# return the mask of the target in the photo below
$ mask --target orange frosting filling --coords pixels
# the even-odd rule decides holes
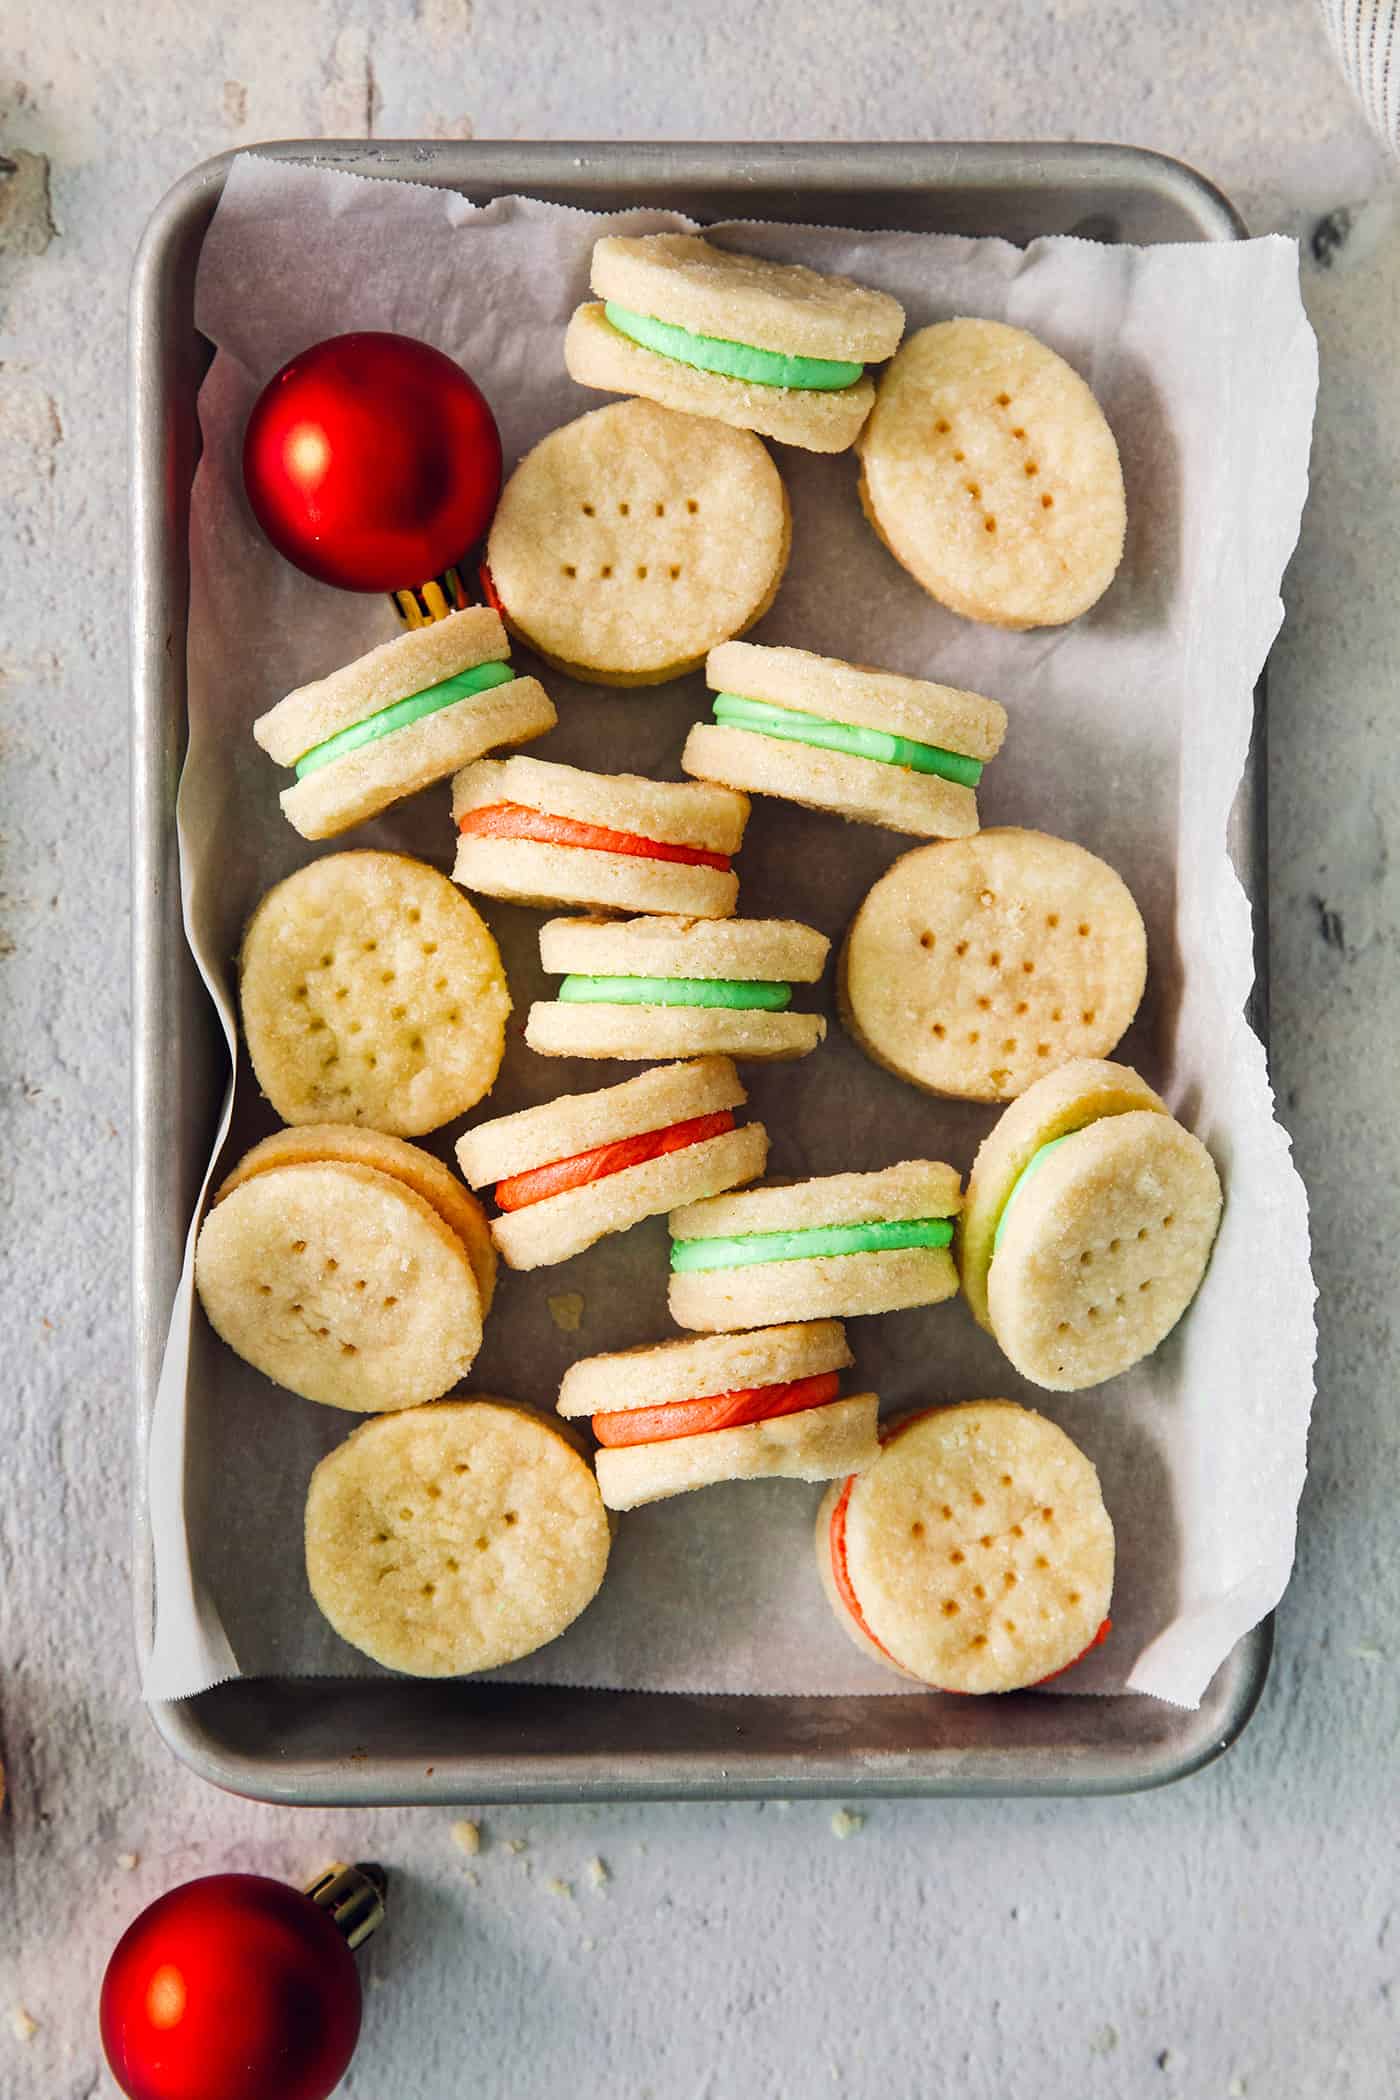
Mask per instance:
[[[826,1404],[839,1396],[840,1373],[833,1371],[798,1380],[641,1408],[594,1415],[592,1425],[597,1442],[606,1447],[619,1447],[675,1439],[776,1418]]]
[[[732,1111],[724,1110],[595,1147],[580,1154],[503,1179],[495,1185],[495,1200],[501,1212],[511,1212],[589,1184],[610,1175],[726,1133],[736,1127]]]
[[[704,849],[654,840],[561,816],[555,816],[510,801],[468,811],[459,821],[459,831],[466,836],[533,841],[561,847],[585,849],[729,872],[730,862],[728,855]]]

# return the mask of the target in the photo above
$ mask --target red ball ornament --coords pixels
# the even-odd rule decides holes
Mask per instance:
[[[321,582],[364,593],[415,588],[461,561],[484,536],[500,491],[502,460],[500,437],[488,403],[461,367],[439,350],[408,336],[360,331],[327,339],[294,357],[275,374],[254,405],[244,441],[243,470],[249,502],[267,537],[285,558]]]
[[[334,1901],[327,1907],[287,1884],[257,1875],[225,1874],[192,1881],[155,1900],[130,1926],[111,1957],[101,1990],[101,2036],[114,2077],[129,2100],[325,2100],[347,2069],[361,2028],[361,1986],[343,1918],[338,1926]],[[361,1938],[382,1912],[377,1889],[358,1869],[337,1869],[314,1885],[318,1898],[338,1887],[352,1899],[341,1906],[357,1909]]]

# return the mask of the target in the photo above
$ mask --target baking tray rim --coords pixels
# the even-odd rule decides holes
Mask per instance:
[[[1086,1743],[1078,1756],[993,1745],[967,1752],[752,1751],[736,1718],[732,1747],[642,1753],[542,1751],[381,1759],[356,1752],[298,1758],[256,1754],[219,1739],[208,1716],[209,1702],[276,1681],[328,1698],[339,1685],[362,1688],[379,1680],[243,1680],[185,1700],[153,1703],[151,1721],[174,1755],[213,1785],[246,1797],[296,1806],[415,1803],[931,1795],[1108,1794],[1157,1788],[1202,1769],[1236,1742],[1261,1700],[1274,1644],[1272,1613],[1238,1641],[1194,1714],[1183,1711],[1179,1738],[1146,1747]],[[147,1643],[152,1593],[144,1452],[170,1294],[159,1273],[183,1243],[185,1219],[161,1216],[157,1174],[164,992],[173,859],[173,793],[182,731],[168,722],[170,700],[183,704],[189,483],[179,486],[169,412],[172,346],[163,333],[163,302],[181,245],[202,239],[236,151],[200,163],[170,188],[149,219],[134,261],[130,311],[133,995],[133,1368],[136,1387],[133,1570],[138,1649]],[[280,140],[238,151],[465,190],[585,189],[602,181],[635,203],[648,179],[719,187],[741,217],[744,197],[769,181],[793,193],[915,191],[943,185],[1013,196],[1052,180],[1083,204],[1111,188],[1152,193],[1195,225],[1197,240],[1244,238],[1244,222],[1221,191],[1179,161],[1136,147],[1072,142],[744,143]],[[1260,679],[1251,749],[1232,823],[1232,849],[1254,912],[1257,970],[1249,1017],[1267,1043],[1267,897],[1264,688]],[[680,1700],[682,1695],[597,1693],[562,1687],[515,1687],[538,1698]],[[1059,1696],[1056,1708],[1151,1710],[1158,1702]],[[739,1710],[835,1708],[847,1702],[747,1699]],[[193,393],[184,403],[193,478]],[[185,977],[194,966],[186,951],[174,959]],[[700,1701],[713,1714],[725,1701]]]

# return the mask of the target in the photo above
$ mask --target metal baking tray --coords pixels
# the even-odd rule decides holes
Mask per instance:
[[[1273,1640],[1268,1620],[1238,1643],[1193,1713],[1141,1696],[1008,1696],[996,1700],[662,1695],[456,1681],[243,1679],[153,1710],[157,1727],[176,1755],[209,1781],[257,1799],[307,1805],[803,1796],[1107,1793],[1157,1786],[1203,1767],[1238,1738],[1262,1693]],[[185,739],[189,505],[198,447],[196,394],[211,353],[193,325],[197,257],[233,156],[194,169],[158,205],[135,260],[131,312],[133,945],[134,949],[134,1362],[137,1409],[136,1591],[138,1612],[150,1610],[150,1547],[144,1500],[144,1443],[185,1235],[226,1081],[226,1056],[182,932],[173,806]],[[1001,236],[1019,244],[1046,233],[1134,243],[1236,240],[1245,228],[1226,198],[1188,168],[1156,155],[1118,146],[925,143],[794,145],[295,141],[259,147],[266,155],[457,189],[479,202],[516,191],[596,211],[646,204],[676,208],[700,220],[740,217]],[[1252,752],[1232,821],[1231,851],[1254,906],[1258,969],[1252,1020],[1263,1033],[1268,996],[1262,685]]]

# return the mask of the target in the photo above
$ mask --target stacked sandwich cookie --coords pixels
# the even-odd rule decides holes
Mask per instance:
[[[606,1506],[620,1511],[726,1480],[773,1476],[815,1481],[859,1471],[876,1459],[878,1398],[872,1392],[841,1397],[839,1374],[853,1362],[839,1321],[828,1320],[662,1344],[578,1361],[565,1373],[557,1408],[564,1417],[590,1416],[599,1446],[596,1463],[599,1486]]]
[[[761,1061],[804,1056],[824,1040],[827,1025],[821,1015],[790,1010],[794,985],[818,981],[831,944],[816,930],[793,921],[652,916],[619,921],[596,917],[552,919],[540,931],[540,957],[545,970],[563,977],[553,1001],[531,1006],[524,1036],[529,1047],[544,1055],[643,1060],[717,1053]]]
[[[1106,1635],[1114,1569],[1114,1536],[1093,1464],[1055,1424],[1024,1408],[1000,1399],[925,1410],[885,1424],[878,1461],[829,1490],[818,1513],[815,1540],[818,1575],[839,1625],[869,1658],[934,1689],[975,1694],[1006,1692],[1043,1682],[1067,1670]]]
[[[593,250],[591,285],[599,299],[577,308],[565,336],[565,360],[572,377],[586,386],[638,396],[816,452],[842,452],[854,442],[876,398],[864,366],[890,358],[903,335],[904,312],[897,299],[844,278],[723,249],[694,234],[666,233],[639,237],[604,236]]]
[[[754,1179],[766,1164],[768,1137],[762,1124],[736,1125],[735,1112],[748,1098],[729,1059],[710,1057],[654,1068],[611,1088],[566,1097],[479,1125],[460,1138],[455,1151],[463,1173],[474,1189],[492,1186],[499,1215],[490,1226],[495,1246],[511,1268],[525,1270],[562,1261],[610,1235],[650,1217]]]
[[[210,1324],[227,1344],[275,1383],[306,1398],[355,1412],[386,1412],[437,1399],[466,1374],[477,1354],[495,1286],[496,1259],[482,1208],[436,1158],[395,1137],[348,1126],[323,1125],[284,1130],[254,1146],[220,1188],[198,1234],[195,1285]]]
[[[938,1162],[909,1161],[872,1173],[849,1173],[719,1196],[673,1211],[668,1222],[673,1242],[668,1300],[672,1317],[684,1328],[719,1333],[783,1321],[853,1316],[939,1303],[957,1294],[957,1273],[949,1250],[962,1192],[957,1170]]]
[[[682,754],[682,768],[694,777],[925,837],[959,837],[978,830],[977,787],[985,763],[996,756],[1006,731],[1006,714],[997,702],[979,695],[794,649],[730,642],[711,651],[705,671],[713,694],[714,722],[692,728]]]
[[[256,741],[279,764],[296,770],[297,782],[279,795],[284,814],[303,837],[316,840],[340,834],[495,748],[526,743],[555,726],[556,712],[538,679],[517,677],[508,661],[509,641],[498,614],[486,608],[471,608],[398,636],[339,671],[294,691],[252,725]]]
[[[634,775],[600,775],[549,762],[518,758],[470,765],[453,782],[453,814],[459,836],[453,878],[468,890],[528,905],[577,904],[619,912],[653,912],[727,918],[736,906],[738,883],[730,862],[742,842],[750,805],[743,795],[705,785],[660,782]]]
[[[1193,1299],[1204,1277],[1222,1212],[1221,1181],[1208,1148],[1171,1116],[1162,1100],[1131,1067],[1081,1059],[1045,1076],[1013,1102],[977,1151],[957,1248],[964,1292],[973,1313],[1022,1375],[1048,1390],[1071,1391],[1100,1383],[1128,1369],[1158,1347]]]

